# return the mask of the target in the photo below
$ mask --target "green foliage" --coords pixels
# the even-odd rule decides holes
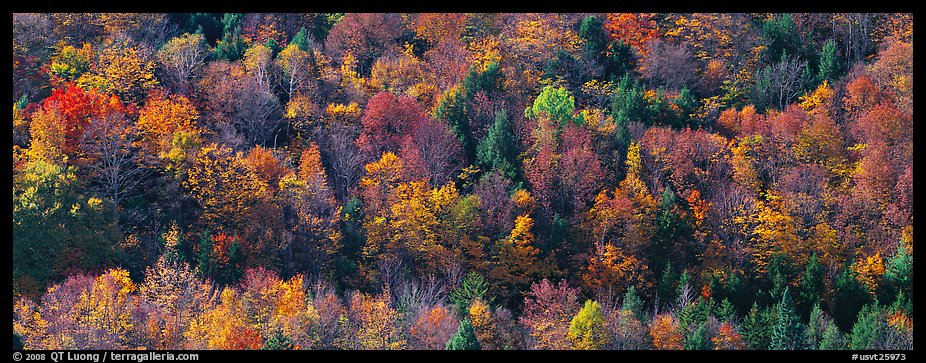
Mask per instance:
[[[755,350],[765,350],[769,349],[771,338],[772,314],[766,309],[760,310],[755,302],[742,322],[742,335],[749,348]]]
[[[817,79],[821,82],[825,80],[832,82],[836,81],[844,72],[844,66],[842,63],[842,57],[837,52],[837,46],[835,40],[831,38],[825,42],[821,49]]]
[[[574,98],[567,88],[551,86],[545,86],[541,92],[530,107],[526,108],[524,113],[525,117],[533,119],[544,117],[548,118],[555,122],[560,127],[567,122],[576,122],[579,120],[574,115],[576,107]]]
[[[813,254],[806,265],[804,274],[802,275],[799,290],[798,310],[802,312],[801,316],[805,316],[811,306],[816,306],[819,304],[824,287],[824,274],[823,267],[816,254]]]
[[[295,44],[299,50],[305,51],[309,51],[308,36],[307,31],[305,27],[301,27],[299,31],[294,35],[289,44]]]
[[[479,299],[490,305],[492,298],[486,296],[489,287],[488,282],[483,276],[475,272],[470,272],[463,280],[459,287],[450,292],[450,298],[462,311],[466,311],[474,299]]]
[[[859,311],[857,319],[851,330],[851,335],[849,341],[849,349],[856,350],[867,350],[876,349],[877,340],[884,334],[887,328],[886,323],[877,302],[871,304],[867,304]]]
[[[53,279],[61,278],[65,272],[76,270],[86,270],[111,264],[121,253],[118,232],[111,223],[102,200],[84,195],[80,192],[81,187],[74,167],[59,165],[41,160],[27,162],[22,171],[13,175],[13,284],[37,292],[42,290]]]
[[[621,310],[630,311],[638,320],[643,321],[643,302],[638,295],[634,286],[630,286],[625,292],[623,298]]]
[[[795,311],[788,289],[786,288],[783,293],[781,300],[777,306],[777,317],[771,333],[770,350],[798,350],[802,348],[804,328],[801,323]]]
[[[643,90],[638,80],[632,81],[630,77],[625,75],[621,78],[616,91],[613,96],[611,107],[611,113],[615,121],[619,125],[626,125],[633,121],[641,122],[648,121],[646,105],[643,98]]]
[[[244,54],[247,47],[241,34],[241,26],[240,24],[243,14],[226,13],[223,17],[222,21],[223,27],[222,39],[217,42],[213,52],[215,58],[230,61],[234,61],[240,59]]]
[[[823,334],[823,336],[819,346],[819,350],[843,350],[847,348],[844,336],[840,331],[836,324],[828,324]]]
[[[687,350],[710,350],[711,348],[708,329],[706,323],[702,323],[697,324],[697,328],[693,329],[690,333],[685,336],[684,349]]]
[[[495,121],[488,131],[485,137],[479,144],[476,149],[476,157],[477,163],[481,168],[487,172],[495,170],[508,179],[515,182],[520,180],[518,167],[519,163],[517,159],[517,150],[515,146],[515,141],[506,111],[496,112]]]
[[[765,59],[769,61],[776,61],[784,55],[789,55],[793,56],[798,55],[801,43],[800,36],[796,29],[796,23],[790,14],[784,14],[767,19],[762,27],[761,35],[764,40],[766,45],[765,52]]]
[[[899,293],[909,296],[913,296],[913,256],[904,245],[901,240],[898,244],[897,250],[894,255],[889,258],[885,267],[884,280],[888,296],[893,296]]]
[[[473,327],[468,319],[463,319],[460,323],[457,331],[447,342],[445,346],[447,350],[481,350],[481,345],[477,338]]]
[[[605,320],[601,305],[595,301],[591,300],[587,300],[582,308],[571,320],[567,336],[572,344],[573,349],[580,350],[597,350],[601,349],[608,344],[608,337],[605,328]]]
[[[866,288],[858,280],[855,273],[850,265],[845,268],[839,276],[835,284],[833,295],[831,311],[834,319],[841,329],[848,332],[863,306],[871,303],[871,297]]]
[[[261,350],[291,350],[295,349],[295,345],[291,339],[280,330],[278,328],[267,340]]]

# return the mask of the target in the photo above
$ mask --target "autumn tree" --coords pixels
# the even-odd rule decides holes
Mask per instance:
[[[495,282],[498,291],[504,296],[509,298],[513,296],[515,291],[524,286],[543,270],[539,255],[540,251],[535,245],[535,237],[531,230],[533,226],[533,219],[527,215],[521,215],[516,218],[513,228],[507,238],[496,241],[492,251],[492,266],[488,277]]]
[[[563,281],[555,284],[544,278],[538,283],[532,283],[529,295],[525,298],[523,312],[520,322],[530,330],[530,335],[535,339],[534,347],[538,349],[566,349],[570,346],[567,338],[570,322],[580,308],[577,299],[578,290],[570,287]]]
[[[683,337],[679,330],[678,324],[673,315],[666,313],[655,316],[650,328],[650,334],[653,340],[653,344],[656,349],[663,350],[683,350]]]
[[[171,81],[173,88],[182,94],[186,94],[189,90],[189,83],[192,77],[196,75],[203,67],[210,51],[207,43],[202,34],[191,34],[187,33],[170,40],[157,52],[157,59]]]
[[[572,344],[572,349],[589,350],[597,350],[601,349],[608,344],[608,337],[605,332],[605,319],[600,304],[592,300],[587,300],[582,308],[571,321],[567,337]]]

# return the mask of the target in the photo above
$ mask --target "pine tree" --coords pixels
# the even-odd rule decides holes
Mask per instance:
[[[470,319],[464,319],[460,324],[456,333],[446,342],[446,350],[481,350],[481,347],[474,330],[469,320]]]
[[[291,339],[287,336],[280,330],[276,330],[267,340],[262,350],[291,350],[295,349],[295,346]]]
[[[476,149],[476,157],[477,163],[485,171],[497,170],[502,175],[516,183],[519,179],[517,167],[518,163],[517,158],[517,151],[515,147],[515,141],[506,112],[501,111],[495,114],[495,121],[488,131],[485,137],[479,144]]]
[[[754,302],[749,312],[742,324],[742,335],[749,348],[755,350],[767,350],[769,346],[770,336],[770,327],[769,314],[765,311],[760,311],[757,304]]]
[[[777,307],[777,320],[772,330],[770,350],[797,350],[801,348],[803,341],[803,328],[799,318],[794,310],[793,304],[787,287],[785,288],[780,302]]]
[[[467,310],[473,300],[478,299],[482,300],[487,303],[491,303],[491,297],[487,300],[486,295],[488,288],[488,282],[483,276],[475,272],[470,272],[463,280],[460,286],[452,291],[451,290],[450,296],[451,300],[462,310]]]
[[[686,336],[685,343],[685,350],[710,350],[710,340],[708,336],[708,331],[706,323],[702,323],[698,324],[697,328],[692,330],[691,333]]]
[[[626,291],[623,297],[622,310],[631,312],[639,321],[643,321],[643,302],[637,294],[636,290],[634,286],[630,286]]]
[[[836,324],[831,324],[826,325],[827,326],[823,333],[822,339],[819,346],[819,350],[846,350],[846,345],[845,340],[842,334]]]
[[[876,349],[877,340],[883,335],[886,324],[881,314],[881,310],[878,306],[877,302],[865,305],[858,314],[858,318],[852,328],[849,343],[849,348],[853,350],[863,350]]]
[[[811,307],[820,302],[820,296],[823,290],[823,268],[816,254],[813,254],[807,264],[800,285],[798,307],[799,311],[803,312],[802,316],[806,316],[806,313]]]
[[[821,49],[819,65],[819,71],[817,77],[820,82],[826,80],[832,82],[838,79],[842,74],[843,70],[843,66],[841,62],[842,58],[837,53],[837,47],[835,41],[832,39],[828,39]]]

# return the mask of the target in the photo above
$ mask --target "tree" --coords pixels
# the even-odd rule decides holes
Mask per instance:
[[[741,350],[745,349],[745,344],[741,335],[736,332],[735,331],[732,324],[727,322],[722,323],[716,336],[710,339],[714,345],[714,350]]]
[[[801,349],[803,338],[803,328],[799,318],[794,310],[792,300],[786,288],[777,307],[777,319],[772,329],[770,350],[797,350]]]
[[[608,344],[608,337],[605,331],[605,320],[600,303],[592,300],[586,300],[584,306],[571,320],[567,337],[572,344],[572,349],[587,350],[597,350],[601,349]]]
[[[841,63],[842,57],[837,52],[837,46],[834,39],[828,39],[821,49],[818,74],[817,78],[822,81],[828,81],[832,82],[837,80],[843,73],[843,64]]]
[[[518,167],[517,150],[514,138],[506,112],[500,112],[495,114],[495,121],[483,140],[479,143],[476,149],[476,160],[478,165],[487,172],[496,171],[502,176],[510,180],[519,180],[520,178]]]
[[[653,318],[650,330],[650,334],[655,348],[661,350],[683,350],[683,337],[679,330],[678,324],[673,316],[667,313],[663,313]]]
[[[540,250],[535,245],[535,238],[531,230],[533,226],[533,219],[527,215],[521,215],[516,218],[513,229],[507,237],[496,242],[492,252],[492,267],[489,273],[489,278],[494,281],[500,292],[505,298],[510,298],[534,277],[541,272],[543,268],[539,259]]]
[[[296,93],[304,90],[309,82],[309,64],[309,59],[314,57],[314,55],[300,48],[297,44],[291,43],[278,54],[274,64],[282,71],[282,76],[280,79],[280,84],[282,88],[286,93],[288,99],[292,99]]]
[[[125,199],[144,193],[137,190],[150,172],[149,163],[145,155],[139,152],[137,141],[137,131],[133,124],[126,119],[126,115],[116,112],[111,112],[100,117],[92,117],[81,138],[81,147],[86,155],[91,161],[87,167],[90,175],[99,186],[102,195],[106,195],[112,203],[112,220],[118,227],[121,205]]]
[[[183,185],[190,194],[200,209],[198,220],[205,226],[230,228],[231,229],[242,228],[245,218],[266,188],[233,152],[227,147],[215,144],[210,144],[201,149],[189,171]]]
[[[450,297],[453,302],[462,309],[469,309],[471,304],[475,300],[486,301],[490,301],[486,295],[489,288],[488,283],[483,276],[475,272],[471,272],[465,276],[459,287],[451,291]]]
[[[205,61],[209,54],[208,44],[202,34],[192,34],[186,33],[172,39],[159,49],[157,53],[157,59],[167,74],[172,83],[174,89],[183,94],[189,93],[189,82],[191,77],[195,76],[204,65]]]
[[[118,232],[105,215],[102,200],[84,195],[74,167],[63,166],[40,160],[28,160],[13,177],[13,266],[14,290],[38,295],[48,283],[78,271],[104,266],[112,261],[120,252]]]
[[[575,106],[575,102],[574,98],[566,88],[549,86],[545,86],[529,108],[525,109],[525,116],[532,119],[547,118],[554,121],[556,125],[560,128],[566,123],[570,121],[574,121]]]
[[[538,349],[566,349],[570,346],[567,338],[570,322],[580,308],[577,299],[578,289],[571,288],[563,281],[555,284],[544,278],[540,282],[531,284],[529,296],[525,297],[523,312],[520,321],[530,332],[531,337],[535,338],[534,347]]]
[[[456,333],[447,341],[445,346],[446,350],[481,350],[481,346],[478,339],[477,339],[472,325],[468,319],[462,320]]]
[[[658,33],[655,22],[650,14],[642,14],[621,13],[617,14],[608,14],[604,25],[612,40],[622,42],[633,48],[638,54],[647,55],[646,46],[647,42],[658,37]]]
[[[99,53],[94,61],[90,71],[78,79],[77,83],[84,87],[95,87],[106,92],[111,92],[124,101],[138,105],[142,104],[148,91],[160,83],[153,73],[156,67],[151,52],[132,45],[125,41],[121,42],[117,42],[106,47]]]

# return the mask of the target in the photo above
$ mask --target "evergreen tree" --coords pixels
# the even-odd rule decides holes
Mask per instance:
[[[307,31],[305,27],[301,27],[299,31],[295,34],[289,44],[295,44],[299,50],[305,51],[309,51],[308,36]]]
[[[708,331],[706,323],[702,323],[698,324],[697,328],[692,330],[685,338],[684,346],[685,350],[707,350],[711,349],[710,342],[708,335]]]
[[[515,141],[506,112],[501,111],[496,113],[494,123],[489,129],[485,137],[478,145],[476,151],[476,159],[478,164],[485,171],[497,170],[502,175],[513,182],[519,181],[520,179],[517,167],[519,164],[517,160],[517,150],[515,146]]]
[[[464,319],[460,323],[458,330],[447,342],[445,346],[446,350],[481,350],[481,346],[475,334],[474,328],[472,326],[469,319]]]
[[[295,349],[295,345],[289,337],[284,334],[281,330],[277,329],[267,340],[262,350],[291,350]]]
[[[472,301],[476,299],[480,299],[488,304],[492,299],[486,297],[488,289],[488,282],[483,276],[475,272],[471,272],[466,276],[465,276],[460,286],[452,291],[451,290],[450,296],[451,300],[464,311],[469,308]]]
[[[846,350],[846,345],[845,340],[842,334],[836,324],[831,324],[826,325],[828,326],[825,329],[819,346],[819,350]]]
[[[853,350],[864,350],[877,349],[876,345],[887,327],[877,303],[867,304],[858,312],[858,318],[852,328],[849,343],[849,348]]]
[[[777,307],[777,320],[772,330],[770,350],[796,350],[801,349],[803,341],[803,327],[794,309],[793,304],[788,289],[785,288],[780,302]]]
[[[821,295],[823,291],[823,267],[820,263],[816,254],[813,254],[807,263],[804,274],[802,276],[799,290],[798,309],[802,316],[807,316],[811,307],[819,304]]]
[[[837,52],[837,47],[835,41],[832,39],[828,39],[824,44],[821,50],[819,65],[819,69],[817,77],[819,82],[825,81],[834,82],[843,74],[843,68],[842,59]]]
[[[842,272],[836,282],[830,309],[834,319],[843,331],[849,331],[852,327],[857,317],[863,306],[872,302],[871,297],[866,288],[858,281],[855,273],[850,264]]]
[[[742,323],[742,335],[749,348],[755,350],[765,350],[769,349],[771,331],[770,326],[771,324],[770,313],[765,309],[760,310],[755,302]]]
[[[630,311],[640,322],[644,321],[642,307],[643,309],[643,302],[638,295],[634,286],[630,286],[624,293],[622,305],[621,309],[626,311]]]
[[[890,257],[886,264],[885,268],[884,277],[885,295],[892,297],[896,296],[901,293],[907,296],[912,296],[913,290],[913,257],[901,240],[894,255]]]

